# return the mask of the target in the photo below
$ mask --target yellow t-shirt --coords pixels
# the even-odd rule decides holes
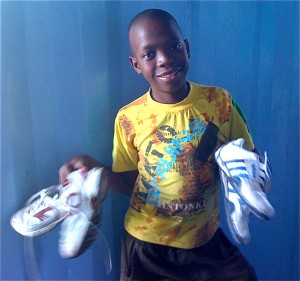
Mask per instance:
[[[249,149],[254,149],[253,143],[242,113],[228,92],[222,88],[205,86],[190,82],[190,92],[184,100],[176,104],[161,104],[152,99],[149,91],[144,95],[123,108],[118,112],[115,122],[115,128],[113,158],[113,169],[116,173],[138,169],[139,173],[125,219],[125,229],[133,236],[141,240],[181,248],[192,248],[200,246],[209,241],[219,226],[219,203],[220,191],[218,179],[218,169],[214,159],[214,151],[224,143],[238,138],[243,137]]]

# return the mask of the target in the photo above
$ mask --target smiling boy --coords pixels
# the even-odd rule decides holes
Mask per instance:
[[[167,104],[174,104],[183,100],[188,94],[189,90],[189,86],[186,81],[186,77],[189,67],[189,57],[190,53],[189,48],[188,41],[183,39],[181,32],[175,21],[162,26],[160,21],[153,21],[153,18],[141,15],[140,19],[132,22],[129,29],[129,40],[131,49],[133,56],[130,57],[130,61],[133,67],[138,74],[142,74],[151,86],[151,96],[156,102]]]
[[[151,87],[147,93],[121,109],[116,116],[115,125],[113,157],[113,165],[109,178],[109,185],[111,189],[131,195],[131,201],[125,218],[122,248],[121,280],[238,280],[249,281],[257,280],[253,269],[240,252],[225,236],[219,226],[219,206],[220,194],[218,169],[214,159],[214,151],[223,144],[235,139],[244,138],[249,149],[253,150],[254,146],[241,111],[227,91],[221,88],[201,85],[187,81],[186,77],[189,67],[190,50],[188,41],[184,39],[176,20],[167,12],[156,9],[150,9],[142,12],[133,19],[129,28],[129,39],[131,51],[130,62],[135,71],[146,79]],[[88,156],[77,156],[60,169],[61,182],[71,170],[84,167],[89,170],[93,167],[102,165]]]

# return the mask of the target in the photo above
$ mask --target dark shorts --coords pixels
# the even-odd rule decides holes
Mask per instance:
[[[121,276],[120,280],[125,281],[145,281],[149,280],[162,281],[190,281],[197,280],[224,281],[222,280],[233,281],[237,280],[244,281],[253,281],[258,279],[253,268],[241,253],[238,248],[229,241],[220,228],[208,243],[203,246],[192,249],[183,249],[165,246],[141,241],[133,237],[124,230],[122,245]]]

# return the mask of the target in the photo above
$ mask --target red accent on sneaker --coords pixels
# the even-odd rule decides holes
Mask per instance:
[[[53,208],[49,206],[49,207],[46,208],[40,211],[33,216],[41,220],[42,221],[48,218],[49,216],[46,215],[47,212],[52,210]]]

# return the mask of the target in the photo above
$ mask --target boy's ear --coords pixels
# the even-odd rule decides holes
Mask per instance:
[[[131,65],[135,71],[139,74],[142,74],[141,70],[137,61],[135,57],[131,56],[129,58]]]
[[[187,39],[184,40],[184,41],[186,48],[188,56],[189,60],[190,58],[190,50],[189,43]]]

